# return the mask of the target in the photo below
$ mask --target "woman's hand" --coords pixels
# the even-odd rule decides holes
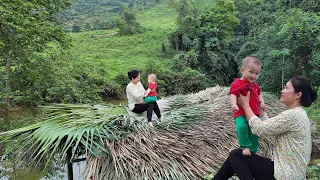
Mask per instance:
[[[248,106],[249,106],[250,92],[249,90],[247,93],[247,96],[243,96],[240,92],[240,96],[237,98],[237,102],[238,106],[243,107],[241,108]]]
[[[243,96],[240,92],[240,97],[236,98],[238,99],[239,106],[243,108],[248,121],[250,121],[250,120],[254,115],[255,117],[255,115],[252,110],[249,104],[250,95],[250,91],[248,91],[247,94],[247,96]]]

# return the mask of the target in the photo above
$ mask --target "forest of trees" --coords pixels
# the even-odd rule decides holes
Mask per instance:
[[[166,95],[193,92],[215,85],[229,86],[233,79],[239,75],[239,64],[246,55],[256,55],[262,60],[263,66],[259,81],[264,91],[279,92],[284,82],[291,77],[299,75],[309,78],[315,86],[320,86],[320,0],[218,0],[210,1],[204,0],[202,4],[195,0],[132,0],[76,1],[58,0],[51,3],[3,1],[0,6],[0,56],[3,61],[0,76],[4,78],[0,86],[0,99],[3,104],[11,105],[22,104],[33,105],[41,103],[87,103],[100,101],[104,98],[118,99],[123,98],[125,85],[128,81],[124,72],[120,72],[115,78],[106,77],[106,71],[101,67],[93,67],[95,75],[90,75],[92,68],[75,63],[77,62],[67,50],[71,43],[70,39],[66,32],[66,23],[79,26],[73,31],[94,30],[86,27],[92,26],[85,23],[76,24],[77,18],[94,17],[113,14],[112,28],[117,29],[119,36],[135,33],[144,33],[143,27],[136,21],[135,14],[160,3],[166,3],[168,7],[174,10],[177,14],[176,27],[173,31],[167,32],[168,44],[163,44],[164,40],[159,42],[158,46],[162,48],[162,54],[172,62],[164,67],[159,67],[151,60],[145,67],[141,67],[145,75],[151,72],[158,74],[161,94]],[[65,64],[68,60],[76,62],[73,64]]]
[[[44,1],[20,1],[2,0],[0,4],[0,56],[1,62],[0,75],[1,79],[0,88],[0,131],[5,131],[42,121],[39,117],[44,115],[39,105],[50,105],[42,107],[50,107],[51,103],[59,103],[67,108],[55,114],[59,118],[47,119],[47,128],[43,128],[39,138],[34,136],[38,143],[29,142],[34,145],[42,145],[43,139],[49,144],[54,142],[57,146],[44,146],[42,150],[51,151],[51,147],[59,150],[58,145],[71,131],[60,128],[65,134],[56,131],[47,134],[48,129],[55,127],[62,116],[61,126],[68,124],[76,133],[71,134],[76,137],[96,132],[101,137],[97,128],[107,127],[98,125],[85,131],[77,128],[82,127],[87,128],[87,122],[74,126],[71,122],[79,117],[77,113],[67,117],[62,114],[74,109],[82,114],[87,114],[76,108],[88,107],[89,117],[85,116],[85,121],[89,121],[101,115],[99,122],[114,124],[120,122],[104,116],[112,111],[97,108],[91,104],[101,103],[105,100],[125,99],[125,87],[129,81],[126,71],[134,67],[141,71],[141,83],[146,84],[148,74],[155,73],[157,78],[159,98],[171,95],[193,93],[215,85],[229,86],[233,79],[239,76],[239,66],[243,58],[250,55],[259,56],[263,65],[258,82],[264,92],[279,93],[286,81],[295,76],[307,77],[320,94],[320,0],[66,0]],[[307,109],[308,117],[318,123],[318,132],[320,132],[320,121],[319,117],[320,99]],[[124,131],[116,127],[110,130],[110,137],[116,137],[112,130],[123,133],[132,132],[127,126],[123,124]],[[319,179],[319,163],[308,170]],[[166,17],[153,22],[144,20],[161,15]],[[184,104],[184,99],[173,98],[176,104]],[[197,113],[189,117],[201,117],[198,113],[199,109],[195,106]],[[73,138],[68,138],[66,142],[74,141],[81,142]],[[71,150],[73,145],[63,146]],[[21,145],[16,141],[11,141],[15,145]],[[93,118],[89,118],[91,109]],[[159,9],[168,11],[161,13]],[[43,134],[49,135],[43,138]],[[0,152],[2,147],[0,140]],[[4,174],[0,171],[0,177]],[[193,101],[190,107],[194,106]],[[56,137],[60,138],[57,142]]]
[[[319,57],[320,19],[319,13],[320,9],[320,2],[315,0],[239,0],[235,1],[231,0],[215,0],[213,4],[206,12],[198,13],[191,0],[184,0],[176,1],[172,0],[175,4],[176,9],[179,11],[178,24],[178,28],[172,37],[172,43],[174,47],[182,52],[179,56],[178,60],[183,66],[198,70],[202,73],[206,74],[212,82],[227,86],[237,74],[238,65],[245,56],[252,55],[258,56],[262,60],[263,68],[260,77],[259,82],[265,91],[280,91],[282,84],[282,75],[286,81],[291,77],[300,75],[308,77],[317,87],[320,83],[320,61]]]

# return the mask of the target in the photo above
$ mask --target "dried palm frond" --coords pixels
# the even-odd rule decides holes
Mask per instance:
[[[160,101],[159,105],[161,109],[167,109],[164,113],[165,123],[155,123],[156,128],[149,128],[146,123],[131,115],[127,112],[124,106],[104,105],[58,105],[42,107],[47,114],[40,123],[0,134],[1,137],[13,138],[22,134],[24,138],[24,155],[28,154],[28,162],[36,162],[39,157],[51,158],[59,152],[61,159],[65,157],[68,150],[73,149],[73,159],[80,153],[87,155],[87,175],[93,175],[97,179],[122,179],[155,179],[200,179],[205,175],[216,171],[221,165],[231,150],[237,147],[237,142],[227,89],[222,87],[214,87],[192,94],[167,97]],[[269,113],[272,116],[281,112],[284,108],[270,95],[270,99],[266,100]],[[270,148],[266,143],[261,141],[260,152],[265,154],[265,150]]]
[[[61,153],[62,160],[70,148],[73,149],[73,155],[77,151],[82,151],[87,154],[99,155],[101,153],[107,154],[110,152],[103,145],[104,139],[115,140],[119,139],[134,130],[143,131],[147,129],[142,126],[139,126],[140,122],[123,114],[117,114],[126,111],[123,107],[111,105],[100,106],[90,105],[56,105],[54,106],[50,106],[42,107],[43,110],[47,111],[47,115],[42,118],[42,121],[36,124],[6,132],[0,133],[0,136],[10,139],[20,135],[23,137],[23,157],[28,157],[27,161],[31,163],[41,160],[44,156],[49,157],[49,161],[57,152]]]
[[[87,173],[99,179],[108,179],[112,180],[129,179],[155,179],[168,179],[172,180],[187,179],[201,179],[205,175],[216,171],[222,164],[231,150],[238,146],[229,99],[227,93],[227,89],[220,87],[213,87],[195,94],[183,95],[178,95],[165,98],[169,103],[173,114],[177,110],[184,109],[188,110],[200,104],[204,115],[194,124],[185,128],[176,129],[172,130],[164,129],[160,126],[148,132],[143,134],[136,132],[129,134],[121,140],[105,142],[105,146],[112,152],[112,156],[103,156],[99,157],[90,155],[87,161],[88,166]],[[283,110],[283,106],[277,102],[275,98],[266,99],[269,115],[274,116]],[[266,142],[260,141],[260,146],[259,153],[265,155],[269,155],[270,147]],[[177,116],[183,114],[187,118],[191,118],[197,110],[186,113],[176,112]]]
[[[113,141],[121,139],[126,135],[135,132],[144,134],[151,129],[140,119],[133,116],[129,116],[125,106],[105,105],[84,105],[62,104],[40,107],[46,114],[39,123],[10,131],[0,133],[0,138],[13,139],[17,137],[23,138],[23,146],[19,149],[23,152],[19,154],[28,162],[34,164],[43,160],[43,158],[49,160],[53,158],[55,154],[60,153],[60,161],[65,158],[68,150],[72,149],[72,157],[74,158],[80,154],[100,156],[111,155],[109,149],[104,145],[106,141]],[[187,109],[183,107],[178,109],[173,110],[166,113],[166,122],[157,125],[165,129],[177,129],[182,128],[202,119],[204,111],[203,105],[200,104]],[[160,101],[161,108],[167,108],[167,101]]]

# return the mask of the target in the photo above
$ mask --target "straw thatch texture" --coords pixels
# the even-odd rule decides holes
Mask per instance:
[[[226,88],[220,87],[214,87],[194,94],[174,96],[165,98],[169,103],[172,113],[174,113],[182,108],[186,109],[201,105],[202,109],[202,119],[185,128],[175,129],[164,129],[165,126],[159,126],[143,133],[137,132],[131,133],[121,140],[105,142],[105,147],[110,150],[111,156],[88,156],[88,171],[89,175],[93,174],[96,179],[120,180],[121,179],[172,179],[200,179],[205,175],[215,172],[221,165],[231,150],[237,147],[237,141],[229,99]],[[270,95],[266,95],[265,100],[267,105],[269,116],[274,116],[282,111],[283,107],[278,100]],[[259,153],[267,155],[266,150],[271,148],[261,140],[260,145]],[[194,112],[189,111],[185,114],[185,118],[189,118]],[[183,113],[175,113],[178,115],[183,115]]]
[[[165,123],[154,122],[155,128],[149,128],[145,122],[146,116],[137,117],[127,112],[125,106],[105,105],[66,105],[62,104],[42,107],[46,114],[38,123],[18,129],[0,133],[0,139],[11,141],[18,138],[22,139],[21,146],[17,146],[21,159],[31,164],[39,164],[40,159],[47,162],[54,157],[57,161],[65,159],[67,152],[73,151],[71,161],[81,154],[85,154],[87,158],[87,170],[88,176],[92,175],[98,180],[133,180],[148,179],[152,180],[163,179],[177,180],[200,179],[205,175],[216,172],[226,158],[230,151],[238,146],[233,118],[229,101],[228,89],[223,87],[214,87],[194,94],[182,95],[167,97],[159,101],[159,105],[163,112]],[[278,98],[269,94],[263,94],[267,107],[267,113],[271,117],[280,113],[285,108],[278,102]],[[258,153],[270,157],[270,147],[261,139]],[[319,147],[315,147],[315,152],[319,151]]]

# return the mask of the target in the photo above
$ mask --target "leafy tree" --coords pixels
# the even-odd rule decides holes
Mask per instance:
[[[190,46],[192,46],[192,40],[198,33],[198,23],[199,25],[198,17],[201,11],[198,7],[198,2],[193,0],[170,0],[169,2],[169,6],[174,9],[178,12],[177,21],[176,19],[177,25],[177,30],[169,35],[169,39],[172,45],[172,48],[178,51],[180,50],[184,50],[186,51],[190,50]],[[204,0],[203,4],[206,4]],[[182,36],[185,35],[184,37]]]
[[[12,72],[14,72],[22,66],[27,66],[26,71],[30,66],[30,62],[37,60],[38,53],[43,51],[47,47],[47,43],[53,41],[63,47],[67,47],[68,43],[63,27],[58,19],[57,20],[56,13],[57,13],[69,5],[68,0],[46,1],[15,1],[3,0],[0,5],[0,58],[5,61],[6,72],[5,77],[6,101],[7,106],[10,100],[10,82],[14,82],[10,76]]]
[[[277,0],[276,3],[279,8],[285,8],[283,9],[294,8],[299,8],[303,11],[318,12],[320,12],[320,1],[316,0]]]
[[[253,35],[260,32],[260,29],[265,29],[263,28],[268,27],[269,23],[271,22],[273,17],[271,12],[275,9],[272,5],[262,0],[236,0],[238,1],[234,1],[235,5],[235,7],[238,13],[236,15],[239,19],[240,22],[236,30],[236,35],[240,36]]]
[[[237,12],[235,9],[234,1],[232,0],[216,0],[211,8],[205,14],[201,16],[200,21],[201,32],[212,32],[214,36],[218,38],[220,40],[230,40],[234,35],[234,31],[238,24],[239,24],[239,20],[236,16]]]
[[[256,53],[263,61],[264,67],[262,71],[260,81],[265,90],[272,91],[277,91],[281,89],[282,81],[285,81],[294,76],[305,76],[311,79],[315,84],[319,86],[320,79],[319,72],[319,39],[320,35],[319,33],[320,17],[315,14],[308,12],[304,12],[300,9],[290,9],[285,11],[278,11],[276,16],[277,18],[274,24],[261,33],[260,35],[255,37],[256,44],[259,44],[259,48]]]
[[[91,23],[87,22],[86,22],[84,26],[84,27],[87,31],[91,31],[93,28]]]
[[[81,27],[78,25],[74,25],[72,31],[73,32],[77,32],[75,33],[80,32],[81,32]]]
[[[96,19],[95,21],[94,19],[93,25],[93,29],[96,30],[103,30],[107,29],[107,22],[101,19]]]
[[[142,27],[140,25],[136,20],[136,17],[133,11],[127,10],[125,10],[121,18],[118,18],[116,21],[116,25],[119,29],[118,33],[121,35],[123,35],[134,34],[142,31]]]
[[[235,15],[237,14],[233,0],[226,1],[216,0],[210,8],[199,17],[194,20],[192,24],[185,23],[181,23],[180,27],[192,26],[188,28],[179,28],[182,34],[179,40],[180,44],[182,44],[182,48],[185,52],[182,53],[177,57],[175,65],[180,69],[184,66],[190,67],[198,70],[202,73],[206,74],[211,81],[218,84],[225,85],[229,84],[236,75],[237,67],[235,60],[235,55],[230,51],[229,42],[234,35],[234,31],[239,23],[239,21]],[[186,7],[188,1],[184,0],[183,2],[181,7]],[[184,14],[182,10],[180,14]],[[190,29],[194,29],[191,32]]]

